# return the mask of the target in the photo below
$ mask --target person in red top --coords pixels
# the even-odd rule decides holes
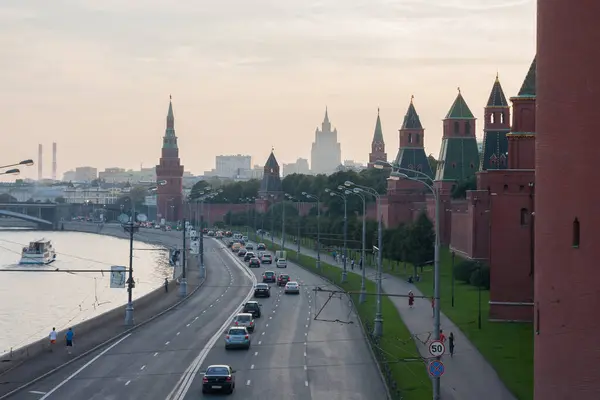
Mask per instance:
[[[408,299],[409,307],[412,308],[413,308],[414,304],[414,293],[411,291],[409,291],[408,295]]]
[[[443,334],[443,330],[440,329],[439,340],[443,343],[445,343],[446,337],[444,333]]]

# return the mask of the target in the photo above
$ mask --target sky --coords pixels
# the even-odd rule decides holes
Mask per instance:
[[[482,113],[497,72],[507,96],[516,95],[535,53],[535,0],[219,0],[1,0],[0,5],[0,119],[3,130],[0,163],[4,165],[30,158],[37,161],[38,143],[44,145],[43,177],[51,177],[51,142],[58,143],[58,175],[77,166],[140,168],[158,164],[169,98],[172,94],[181,161],[186,170],[198,175],[214,167],[216,154],[250,154],[255,164],[264,165],[272,147],[280,164],[310,157],[310,148],[326,107],[342,148],[342,160],[367,161],[379,107],[389,160],[394,158],[398,149],[398,131],[412,95],[425,130],[426,153],[438,155],[441,142],[442,120],[456,97],[458,86],[477,119],[477,136],[483,138]],[[22,169],[21,177],[37,178],[37,166]]]

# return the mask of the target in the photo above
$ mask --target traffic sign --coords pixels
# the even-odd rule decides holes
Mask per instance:
[[[428,371],[431,377],[441,377],[444,373],[445,369],[444,364],[440,361],[438,360],[434,360],[429,363],[428,367]]]
[[[429,343],[429,351],[432,356],[437,357],[442,356],[445,352],[445,346],[443,342],[438,340],[435,340]]]

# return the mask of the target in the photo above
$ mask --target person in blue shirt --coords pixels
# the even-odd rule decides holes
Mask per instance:
[[[69,354],[71,354],[72,349],[73,345],[73,341],[74,333],[72,329],[73,328],[69,328],[65,335],[67,349]]]

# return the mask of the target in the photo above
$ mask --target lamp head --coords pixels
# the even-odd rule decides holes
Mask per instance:
[[[391,178],[395,178],[394,180],[402,179],[406,179],[409,178],[407,174],[398,172],[392,172],[390,175]]]
[[[157,185],[162,186],[166,185],[167,183],[167,181],[165,180],[159,180],[161,181],[157,181]]]
[[[351,190],[355,193],[360,193],[363,191],[359,188],[354,188]]]
[[[331,191],[331,189],[327,188],[325,188],[325,192],[330,193]]]
[[[31,166],[34,165],[34,161],[31,159],[26,159],[28,160],[24,160],[19,163],[19,165]]]
[[[332,197],[336,196],[335,195],[335,193],[331,192],[330,195]]]
[[[348,195],[353,193],[353,192],[349,190],[345,190],[344,193],[344,194]]]
[[[389,181],[397,181],[401,179],[397,176],[392,175],[386,179]]]
[[[336,188],[339,190],[345,190],[346,188],[345,186],[341,185],[340,185]]]
[[[345,180],[344,185],[348,187],[354,186],[354,183],[350,181],[346,181]]]
[[[5,175],[16,175],[20,174],[20,170],[16,168],[12,168],[14,169],[10,169],[3,173]]]
[[[307,196],[309,194],[306,192],[302,192],[303,197],[304,196]]]

